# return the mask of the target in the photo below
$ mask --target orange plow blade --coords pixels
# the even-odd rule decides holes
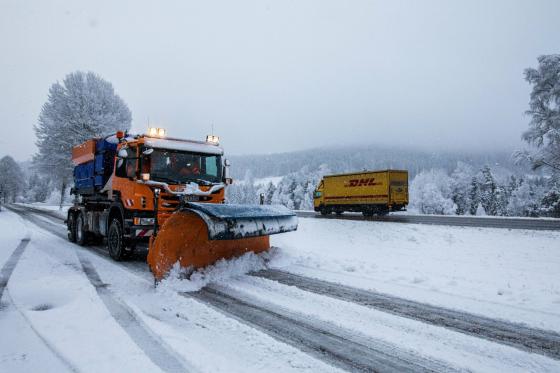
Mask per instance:
[[[151,238],[148,256],[148,263],[156,280],[162,280],[175,263],[179,263],[180,267],[196,269],[208,266],[223,258],[227,259],[237,257],[249,252],[259,253],[270,249],[269,235],[279,233],[291,231],[297,229],[297,219],[294,213],[281,207],[265,206],[250,206],[191,203],[170,216],[161,227],[156,236]]]

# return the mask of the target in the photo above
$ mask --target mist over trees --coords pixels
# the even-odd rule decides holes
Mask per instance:
[[[235,202],[242,200],[256,204],[258,199],[254,194],[264,193],[266,203],[279,203],[294,209],[312,209],[312,192],[324,174],[393,168],[409,170],[410,186],[410,208],[421,213],[440,214],[509,216],[549,216],[560,217],[560,54],[538,57],[538,67],[525,69],[525,78],[532,86],[529,108],[525,113],[530,116],[529,129],[521,136],[532,148],[512,154],[503,153],[467,154],[447,152],[433,153],[425,151],[374,146],[341,147],[272,155],[232,157],[233,175],[238,178],[250,171],[251,178],[233,186],[228,198]],[[285,175],[279,183],[256,187],[252,185],[254,178]],[[244,193],[251,193],[254,197],[247,197]]]
[[[408,169],[410,181],[410,209],[421,213],[441,214],[508,216],[560,216],[560,55],[539,56],[538,67],[525,69],[525,79],[532,87],[527,114],[529,118],[528,129],[521,137],[529,144],[527,149],[513,153],[501,152],[476,153],[445,151],[431,151],[393,146],[366,145],[325,147],[295,152],[264,155],[232,156],[232,171],[235,182],[226,190],[229,203],[258,204],[262,193],[265,204],[281,204],[293,209],[313,209],[313,192],[323,175],[364,170]],[[34,169],[17,188],[5,181],[4,188],[10,191],[5,198],[14,199],[19,195],[26,201],[52,201],[54,188],[63,194],[72,174],[70,157],[71,147],[89,138],[129,129],[131,116],[126,104],[115,94],[111,84],[92,73],[77,72],[68,75],[61,84],[57,82],[52,86],[36,127],[39,151],[34,158]]]
[[[126,104],[114,91],[112,84],[92,72],[84,72],[79,71],[68,74],[62,83],[56,82],[50,88],[47,102],[43,106],[35,129],[37,140],[38,153],[32,158],[37,171],[58,185],[61,194],[60,203],[62,204],[65,193],[72,176],[73,166],[71,160],[71,148],[93,137],[99,137],[113,133],[119,130],[129,130],[131,121],[131,113]]]

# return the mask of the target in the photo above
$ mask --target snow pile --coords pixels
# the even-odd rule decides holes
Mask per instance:
[[[192,268],[181,268],[178,261],[174,266],[165,279],[161,281],[158,287],[158,291],[189,292],[197,291],[211,283],[223,282],[235,277],[241,276],[250,272],[258,271],[267,268],[267,263],[278,256],[278,249],[272,248],[267,252],[256,254],[249,252],[240,257],[228,260],[222,259],[217,262],[213,265],[197,270],[193,272]]]

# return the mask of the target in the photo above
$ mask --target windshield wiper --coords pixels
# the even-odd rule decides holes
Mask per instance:
[[[196,182],[203,183],[205,185],[213,185],[214,183],[210,181],[204,179],[196,178],[187,178],[187,180],[191,180]]]
[[[162,176],[153,176],[153,179],[156,181],[160,181],[169,182],[175,184],[182,184],[182,182],[178,180],[177,180]]]

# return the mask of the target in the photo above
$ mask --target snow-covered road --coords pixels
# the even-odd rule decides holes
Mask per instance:
[[[30,239],[11,275],[2,299],[0,326],[2,334],[0,368],[7,371],[28,371],[38,367],[43,371],[197,371],[214,372],[281,371],[394,370],[479,371],[560,371],[560,361],[554,355],[496,342],[394,312],[388,312],[352,300],[288,285],[268,276],[246,274],[263,269],[292,273],[350,287],[440,307],[547,330],[560,331],[560,274],[559,233],[408,225],[401,224],[301,219],[299,231],[274,237],[275,250],[270,254],[223,262],[192,277],[190,281],[171,278],[154,290],[152,278],[142,260],[120,263],[111,262],[100,248],[83,249],[64,240],[65,227],[54,219],[29,213],[26,220],[12,212],[0,212],[0,229],[4,243],[0,252],[0,267],[4,267],[22,239]]]

